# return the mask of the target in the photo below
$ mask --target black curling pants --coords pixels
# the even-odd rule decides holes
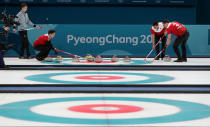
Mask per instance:
[[[173,48],[179,60],[180,59],[186,59],[187,58],[186,55],[186,43],[189,37],[189,33],[187,30],[183,35],[179,36],[178,36],[173,45]],[[179,45],[181,45],[182,53],[182,57],[181,55],[178,47],[179,47]]]
[[[40,51],[36,56],[36,59],[40,61],[44,60],[48,55],[51,49],[52,49],[51,45],[38,45],[34,47],[35,50]]]
[[[26,30],[22,31],[19,31],[21,42],[20,56],[24,56],[24,51],[26,50],[27,57],[28,56],[30,56],[29,43],[27,32]]]
[[[159,41],[162,38],[161,42],[162,42],[162,45],[161,45],[161,50],[165,47],[166,44],[166,37],[164,35],[155,35],[155,46]],[[160,53],[160,46],[159,45],[160,45],[160,43],[158,44],[155,49],[156,49],[156,55],[158,55]],[[162,52],[162,54],[160,56],[158,58],[160,58],[160,56],[161,56],[162,59],[165,56],[165,51],[164,52]],[[164,36],[164,37],[163,36]],[[162,37],[163,37],[163,38]]]

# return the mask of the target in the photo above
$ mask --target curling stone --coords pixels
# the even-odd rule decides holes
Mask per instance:
[[[165,55],[165,57],[163,59],[164,62],[170,62],[171,60],[171,59],[169,55]]]
[[[119,60],[120,59],[116,56],[114,56],[111,58],[111,62],[118,62]]]
[[[52,62],[53,60],[53,58],[51,57],[47,57],[43,60],[47,62]]]
[[[76,56],[72,58],[72,62],[76,63],[81,61],[80,60],[77,56]]]
[[[102,57],[98,55],[97,57],[96,55],[95,61],[96,63],[100,63],[103,62],[103,58]]]
[[[131,62],[131,57],[130,59],[127,55],[123,60],[125,62]]]
[[[61,56],[57,56],[55,59],[55,62],[59,63],[63,62],[63,58]]]
[[[94,60],[95,60],[93,56],[89,54],[89,55],[86,56],[86,60],[89,62],[94,62]]]

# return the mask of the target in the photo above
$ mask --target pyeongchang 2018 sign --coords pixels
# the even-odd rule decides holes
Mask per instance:
[[[143,35],[131,37],[129,36],[118,36],[114,34],[107,34],[109,35],[101,36],[97,36],[89,37],[91,36],[84,37],[86,36],[81,36],[67,35],[67,43],[73,43],[74,46],[77,46],[83,44],[98,44],[100,46],[111,45],[115,45],[122,44],[136,46],[140,43],[152,43],[151,39],[151,35]]]
[[[125,55],[141,57],[145,57],[149,53],[152,48],[151,33],[150,34],[151,25],[128,25],[106,24],[96,24],[98,25],[92,24],[48,24],[43,26],[45,27],[39,30],[32,30],[28,31],[28,36],[30,43],[31,54],[36,54],[32,46],[34,41],[40,36],[47,33],[48,29],[55,29],[56,33],[55,37],[51,41],[54,47],[61,50],[82,56],[84,56],[88,54],[97,55],[107,56],[120,55],[124,56]],[[185,25],[190,33],[189,41],[188,39],[187,44],[187,56],[210,56],[210,45],[208,45],[208,29],[210,29],[210,25]],[[5,55],[9,56],[13,56],[17,55],[20,48],[19,44],[21,44],[20,42],[18,33],[11,32],[12,36],[10,35],[9,39],[14,39],[8,41],[14,43],[15,41],[17,49],[13,51],[11,50]],[[170,46],[166,49],[166,54],[171,56],[175,56],[175,54],[172,47],[174,42],[172,42]],[[59,55],[65,56],[67,54],[60,53]],[[152,53],[151,56],[155,56],[155,52]],[[199,41],[199,47],[196,45]],[[52,51],[50,55],[54,55]],[[42,26],[42,24],[39,25]]]

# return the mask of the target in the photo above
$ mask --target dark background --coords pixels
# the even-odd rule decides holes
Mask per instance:
[[[29,0],[25,0],[29,7],[28,13],[32,21],[37,24],[47,23],[50,24],[150,24],[156,20],[160,21],[167,18],[172,21],[176,21],[180,22],[184,24],[210,24],[210,0],[175,0],[181,3],[173,3],[173,0],[143,0],[147,3],[142,3],[137,0],[137,3],[132,2],[135,0],[122,0],[125,3],[120,3],[121,0],[99,0],[103,2],[101,2],[90,0],[85,0],[87,3],[79,3],[83,0],[71,0],[70,2],[55,0]],[[20,10],[20,2],[17,0],[2,0],[0,3],[0,10],[3,11],[6,7],[8,13],[13,14],[17,14]]]

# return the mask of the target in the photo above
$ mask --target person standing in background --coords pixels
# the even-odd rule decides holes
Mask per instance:
[[[36,25],[32,23],[28,16],[27,11],[28,7],[27,4],[23,3],[22,5],[21,3],[21,10],[16,16],[15,21],[19,22],[21,24],[18,26],[18,30],[21,40],[21,45],[20,54],[19,58],[22,59],[26,58],[27,59],[31,59],[33,58],[30,53],[29,46],[29,42],[27,32],[27,25],[32,25],[30,26],[37,28],[35,29],[39,29],[39,26]],[[24,57],[24,52],[26,49],[26,55],[28,56]],[[16,28],[14,26],[14,32],[16,32]]]

